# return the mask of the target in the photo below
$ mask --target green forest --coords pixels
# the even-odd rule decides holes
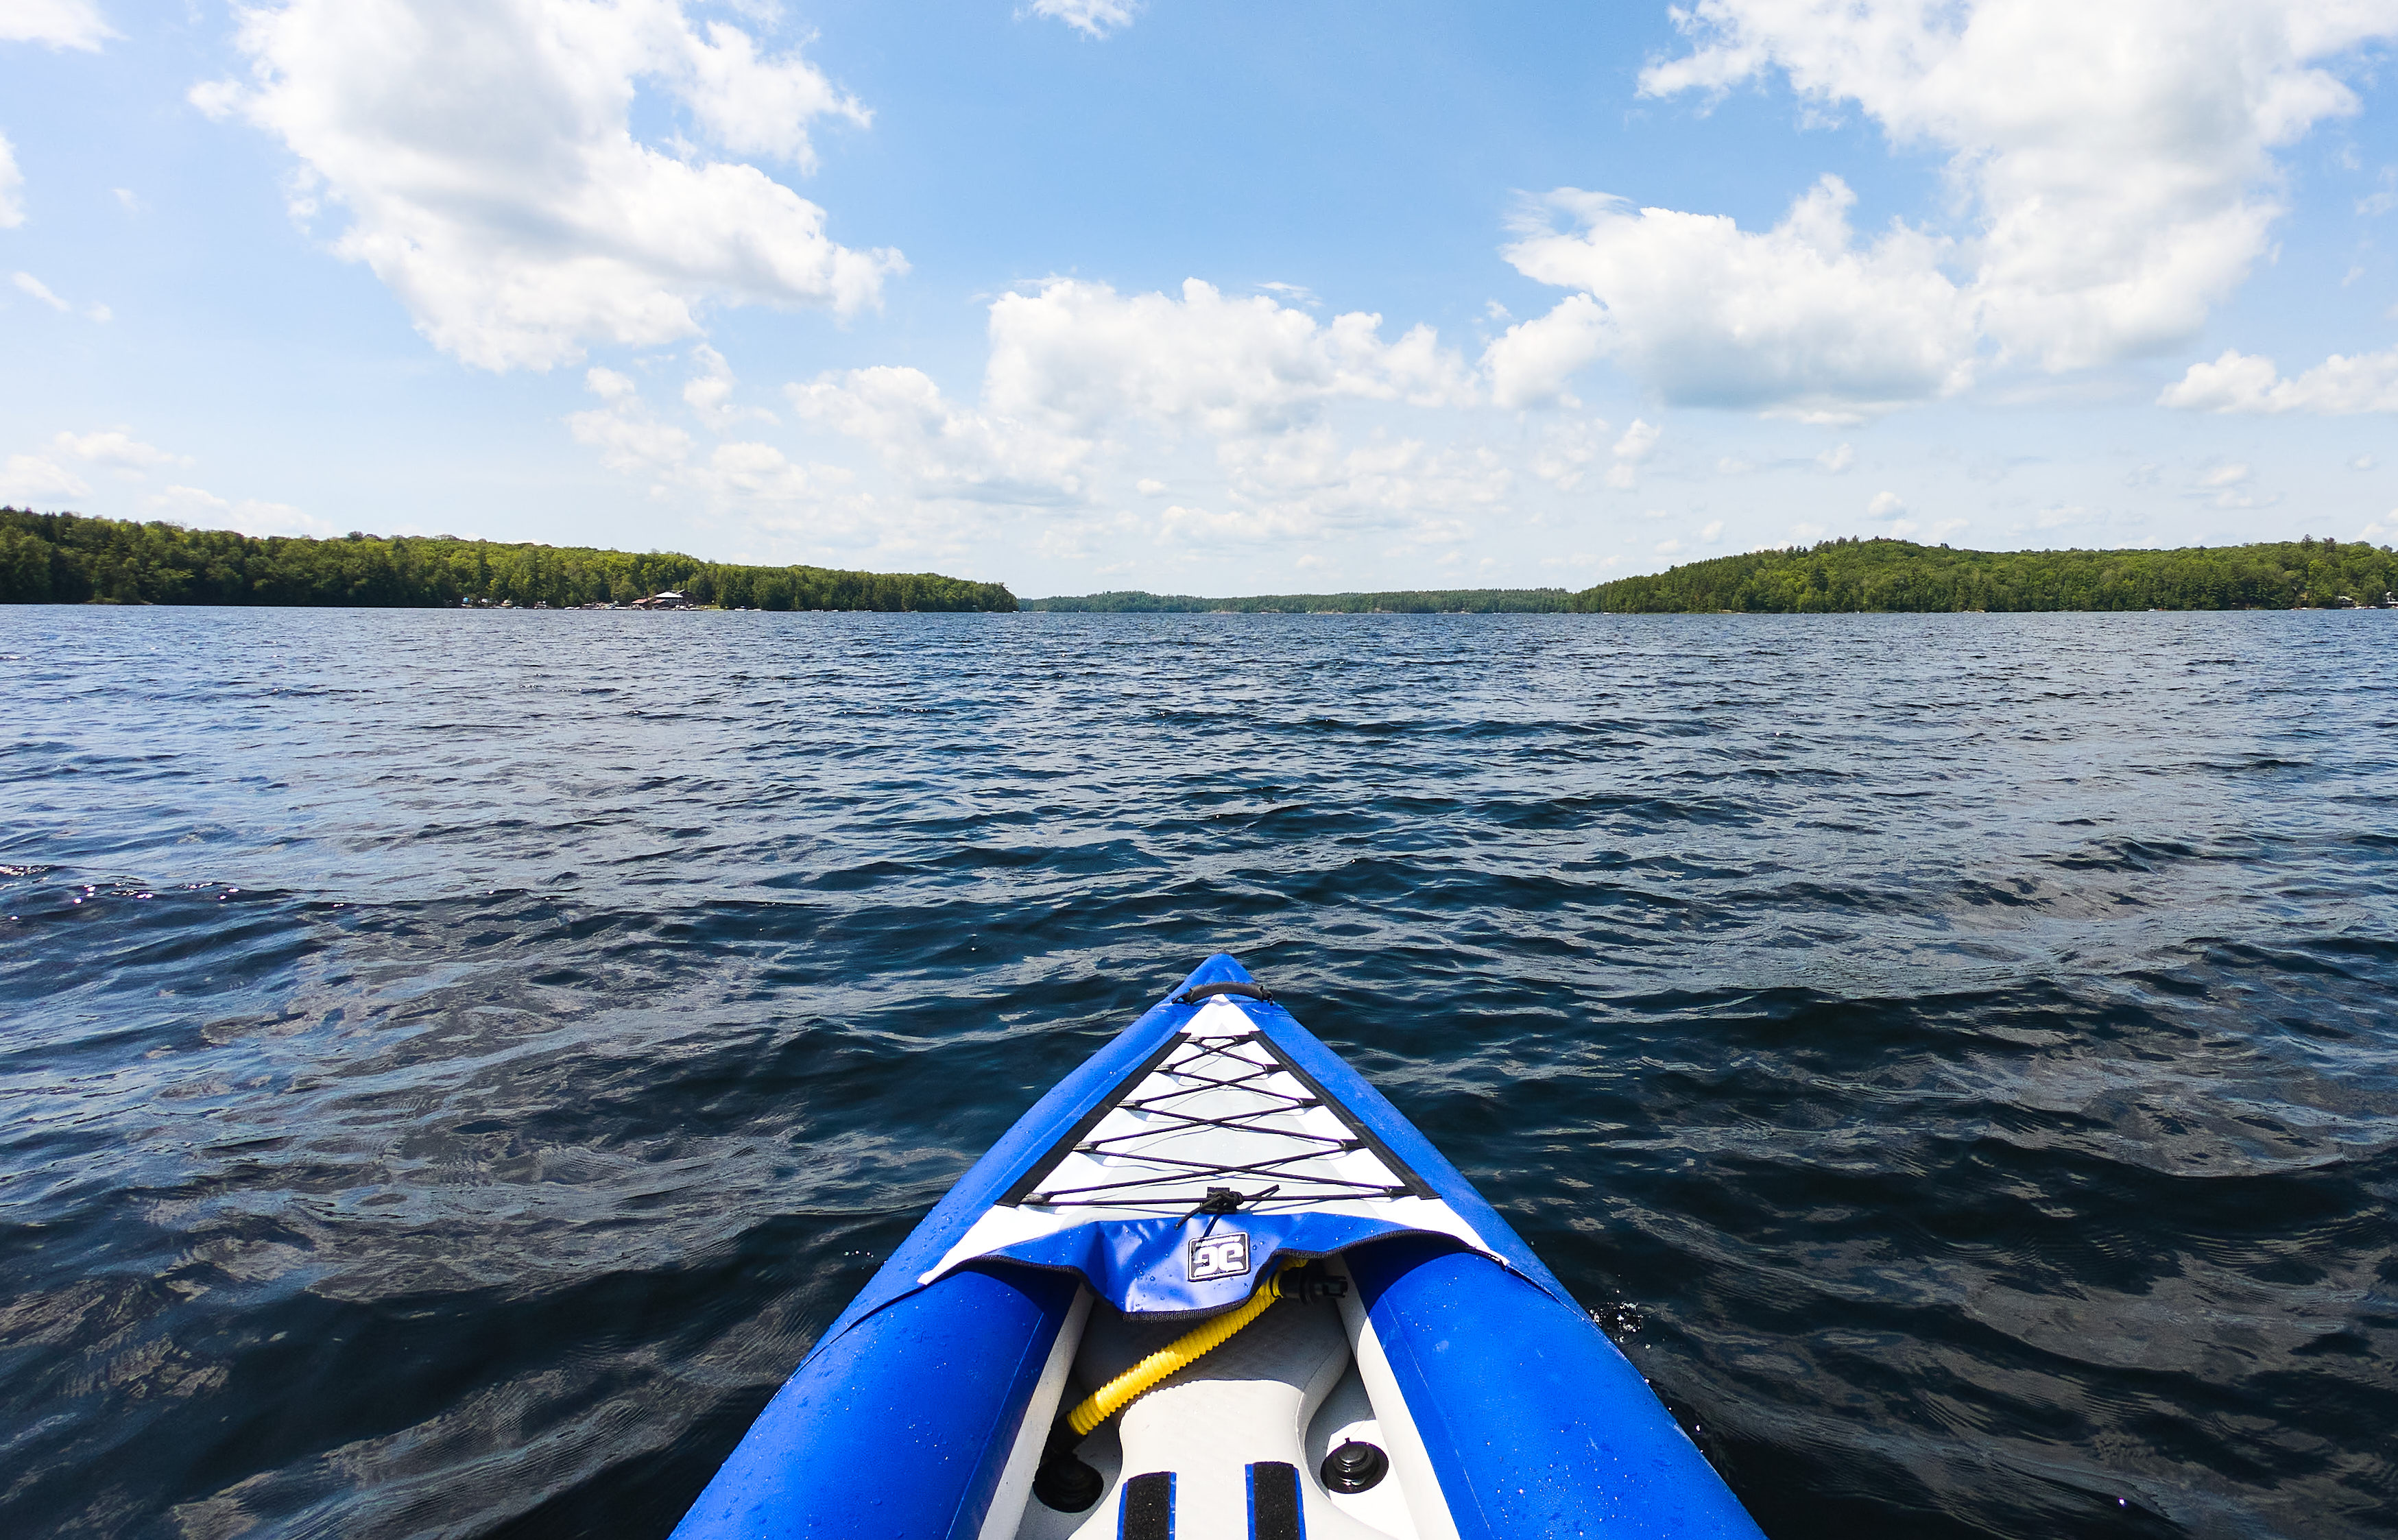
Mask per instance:
[[[1602,613],[1768,613],[2290,609],[2378,604],[2398,584],[2398,552],[2369,543],[2308,538],[2294,542],[2162,550],[2043,550],[1991,552],[1929,547],[1893,539],[1845,539],[1688,563],[1653,575],[1628,577],[1598,585],[1572,597],[1575,610]]]
[[[565,607],[591,602],[626,602],[662,590],[680,589],[696,604],[766,610],[1014,612],[1018,606],[1006,587],[926,574],[887,574],[799,566],[763,567],[710,562],[677,553],[641,553],[433,537],[384,537],[354,533],[343,538],[255,537],[229,532],[0,508],[0,601],[397,607],[455,606],[465,599]]]
[[[680,553],[644,553],[436,537],[254,537],[229,532],[0,508],[0,601],[432,607],[474,601],[560,606],[629,601],[671,588],[700,604],[752,609],[1118,613],[1755,613],[2286,609],[2380,603],[2398,585],[2398,551],[2333,539],[2167,550],[1972,551],[1886,539],[1847,539],[1695,562],[1571,593],[1560,588],[1414,590],[1216,598],[1124,591],[1017,601],[1005,587],[927,574],[884,574],[802,566],[765,567],[710,562]]]
[[[1299,594],[1241,598],[1211,598],[1125,591],[1028,601],[1021,605],[1024,610],[1079,613],[1246,613],[1252,614],[1374,613],[1430,614],[1561,613],[1573,609],[1573,595],[1562,588],[1515,589],[1417,590],[1325,594]]]

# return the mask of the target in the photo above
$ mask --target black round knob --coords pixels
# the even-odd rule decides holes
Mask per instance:
[[[1367,1490],[1378,1484],[1389,1471],[1389,1461],[1384,1452],[1376,1445],[1352,1439],[1329,1452],[1323,1462],[1321,1475],[1324,1486],[1334,1493],[1354,1493]]]
[[[1082,1512],[1091,1507],[1102,1493],[1106,1483],[1098,1470],[1070,1453],[1044,1463],[1036,1471],[1033,1485],[1034,1495],[1044,1506],[1058,1512]]]

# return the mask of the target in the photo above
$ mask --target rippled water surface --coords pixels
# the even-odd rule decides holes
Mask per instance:
[[[1620,1338],[1773,1536],[2398,1536],[2398,615],[1655,617],[657,615],[15,608],[0,612],[6,804],[0,831],[0,1530],[11,1535],[663,1535],[819,1330],[952,1179],[1048,1086],[1210,951],[1233,950],[1456,1160]]]

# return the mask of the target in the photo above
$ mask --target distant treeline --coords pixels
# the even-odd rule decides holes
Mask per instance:
[[[2378,603],[2398,585],[2398,552],[2365,543],[2307,538],[2297,542],[2163,550],[2045,550],[1990,552],[1934,547],[1892,539],[1849,539],[1717,559],[1602,584],[1573,596],[1576,610],[1603,613],[2069,611],[2279,609]]]
[[[666,589],[680,589],[695,603],[767,610],[1016,611],[1017,601],[1005,587],[926,574],[883,574],[802,566],[766,567],[707,562],[689,556],[434,537],[381,537],[354,533],[344,538],[254,537],[229,532],[0,508],[0,601],[397,607],[456,606],[464,598],[563,607],[597,601],[626,602]]]
[[[1563,588],[1422,590],[1326,594],[1299,594],[1242,598],[1211,598],[1125,591],[1025,601],[1023,610],[1080,613],[1235,613],[1262,614],[1351,613],[1435,614],[1439,613],[1563,613],[1574,608],[1574,596]]]

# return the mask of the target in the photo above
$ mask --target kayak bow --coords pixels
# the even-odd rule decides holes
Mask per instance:
[[[1227,955],[1218,954],[1042,1099],[943,1198],[816,1343],[675,1530],[676,1540],[807,1536],[886,1540],[1475,1540],[1576,1534],[1759,1540],[1755,1524],[1629,1363],[1504,1221],[1405,1118]]]

